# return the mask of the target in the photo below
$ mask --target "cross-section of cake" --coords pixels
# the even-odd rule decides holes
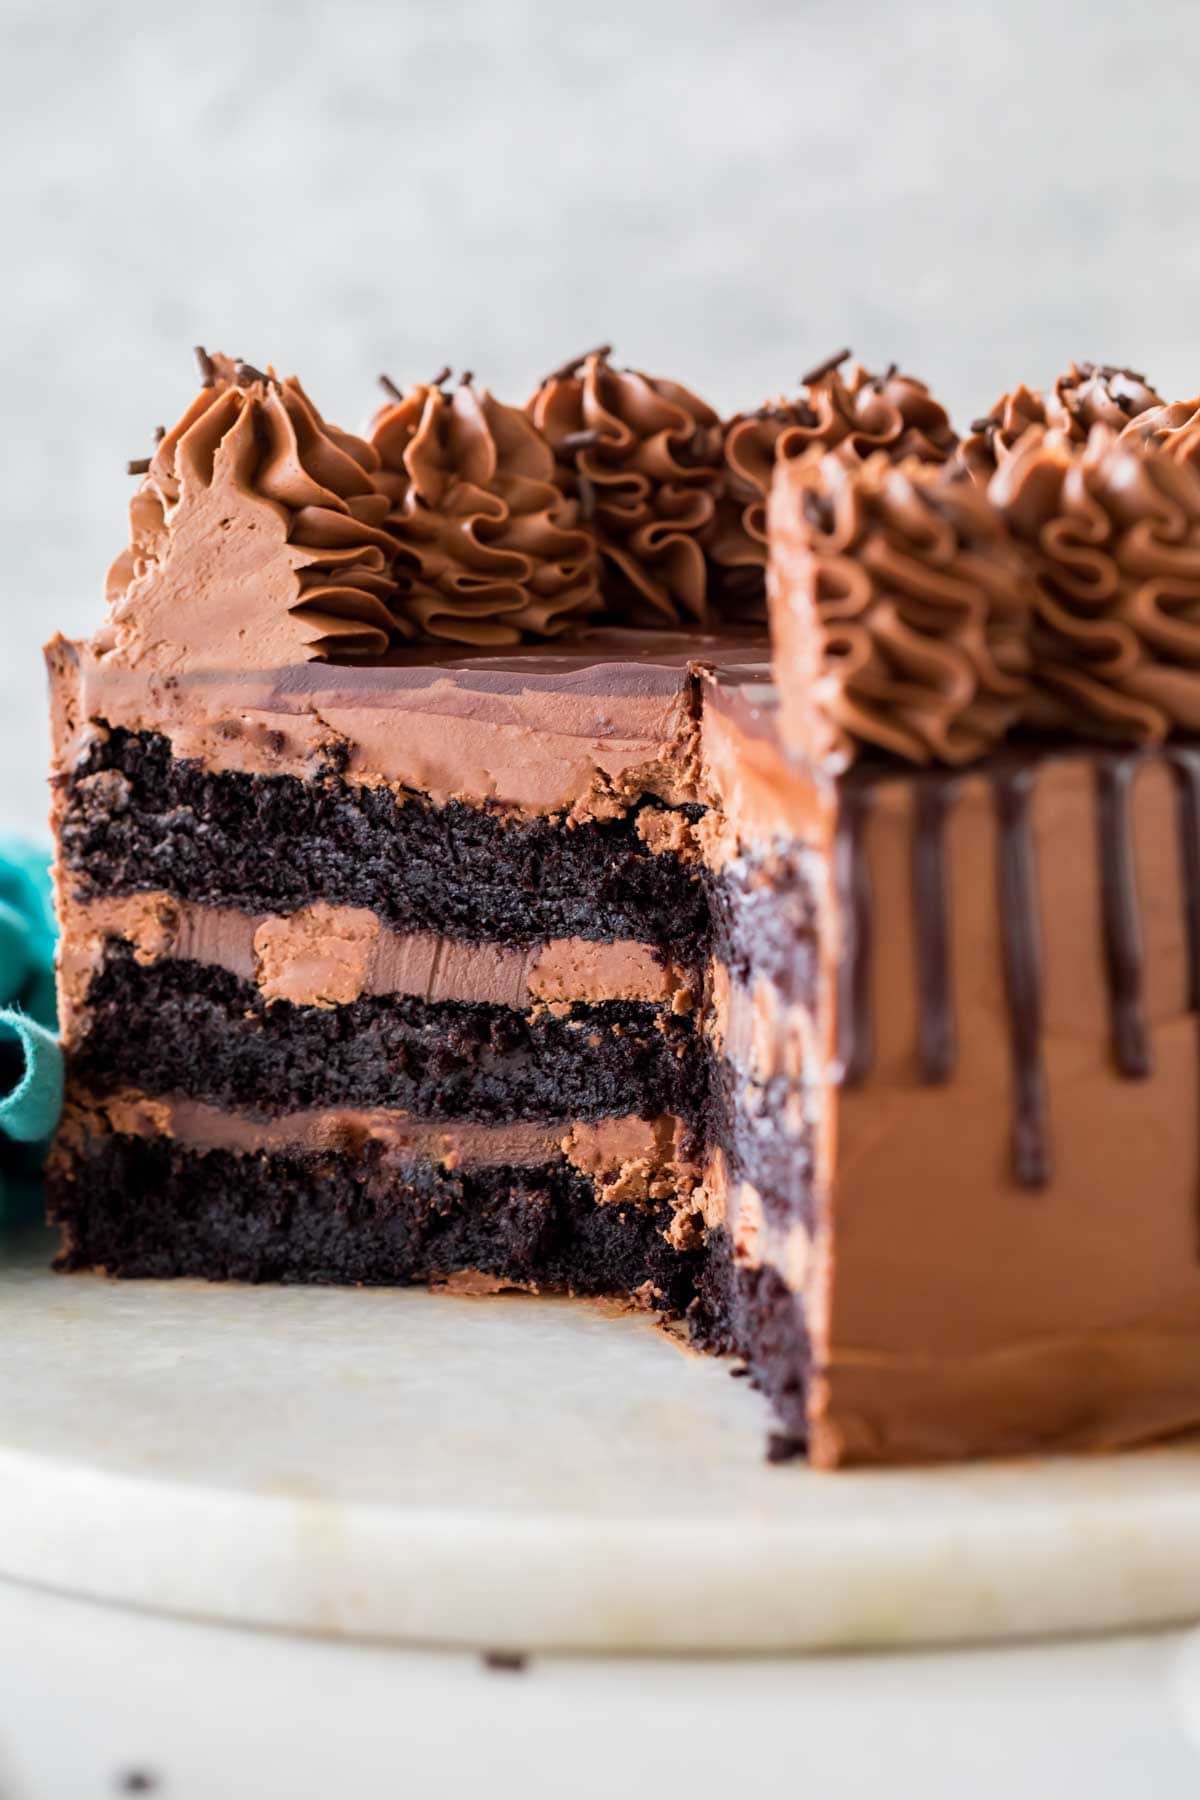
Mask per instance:
[[[1200,470],[1193,407],[1169,407],[1127,371],[1074,366],[1049,395],[1009,395],[962,445],[921,383],[831,363],[811,372],[801,394],[725,421],[688,390],[616,367],[599,351],[550,376],[523,412],[445,376],[392,398],[363,440],[329,426],[296,382],[209,357],[198,397],[149,458],[97,637],[51,643],[63,1023],[70,1097],[49,1180],[64,1269],[260,1280],[459,1284],[622,1296],[685,1321],[700,1348],[739,1352],[773,1402],[785,1434],[821,1465],[1133,1444],[1200,1425]]]

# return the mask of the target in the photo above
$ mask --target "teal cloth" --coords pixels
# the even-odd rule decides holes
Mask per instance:
[[[61,1112],[63,1093],[62,1057],[57,1040],[53,961],[56,936],[47,855],[30,845],[0,839],[0,1224],[33,1215],[39,1204],[39,1174],[45,1151]]]

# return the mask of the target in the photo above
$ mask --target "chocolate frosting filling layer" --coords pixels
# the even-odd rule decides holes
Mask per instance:
[[[184,1098],[159,1098],[131,1090],[99,1099],[76,1092],[65,1115],[62,1140],[75,1146],[91,1135],[113,1132],[144,1136],[164,1135],[201,1149],[230,1149],[251,1154],[287,1149],[357,1153],[371,1140],[380,1141],[399,1157],[433,1161],[448,1167],[471,1165],[535,1166],[562,1160],[595,1179],[602,1191],[630,1170],[640,1164],[652,1182],[671,1174],[686,1183],[688,1167],[682,1151],[687,1127],[669,1114],[649,1120],[634,1116],[587,1121],[511,1122],[490,1125],[469,1121],[444,1122],[420,1120],[389,1109],[332,1108],[292,1114],[266,1123]],[[626,1192],[606,1197],[626,1200],[664,1197]]]
[[[406,995],[432,1002],[463,1001],[516,1008],[618,1000],[657,1002],[685,1012],[694,1002],[689,976],[645,945],[629,942],[607,943],[571,938],[520,948],[488,943],[475,945],[430,933],[407,933],[390,930],[371,909],[316,902],[290,914],[252,915],[234,909],[192,904],[163,891],[85,899],[64,898],[60,993],[67,1037],[108,938],[129,942],[140,965],[176,958],[218,967],[257,985],[264,998],[304,1006],[329,1007],[350,1004],[361,996]]]

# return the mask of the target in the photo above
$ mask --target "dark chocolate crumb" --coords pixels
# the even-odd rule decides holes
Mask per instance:
[[[786,1433],[773,1432],[768,1435],[766,1454],[766,1461],[770,1464],[781,1464],[803,1456],[806,1447],[803,1439]]]
[[[511,1673],[525,1672],[529,1664],[528,1654],[522,1652],[503,1650],[491,1650],[483,1653],[482,1660],[486,1668],[496,1671]]]
[[[151,465],[151,458],[130,459],[127,463],[127,471],[130,476],[146,474],[149,470]]]
[[[204,347],[197,344],[194,348],[194,354],[201,379],[202,386],[209,387],[215,385],[216,374],[214,362]]]
[[[851,354],[850,348],[844,348],[813,367],[799,378],[801,386],[812,386],[839,367]]]
[[[148,1793],[157,1791],[159,1784],[158,1777],[151,1771],[140,1768],[132,1768],[121,1773],[117,1780],[117,1790],[124,1793]]]
[[[377,378],[379,384],[392,399],[399,402],[403,399],[403,392],[387,373],[381,373]]]

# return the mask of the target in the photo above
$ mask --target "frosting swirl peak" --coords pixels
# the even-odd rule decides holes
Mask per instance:
[[[137,665],[160,668],[192,665],[266,667],[294,661],[378,657],[392,642],[394,623],[388,602],[395,585],[389,570],[395,545],[383,526],[389,504],[375,482],[378,458],[367,443],[326,423],[295,378],[279,379],[222,356],[204,358],[210,376],[176,425],[161,438],[130,508],[130,543],[108,572],[109,623],[103,648]]]
[[[804,393],[793,399],[782,398],[729,420],[724,441],[725,473],[717,519],[709,543],[710,556],[718,568],[717,596],[723,610],[751,618],[765,616],[764,572],[767,559],[767,499],[776,462],[839,447],[858,460],[883,449],[894,462],[911,455],[928,462],[945,462],[958,442],[946,413],[924,384],[893,366],[876,376],[855,362],[844,376],[841,356],[804,378]]]
[[[777,675],[783,695],[785,728],[794,747],[819,760],[849,761],[866,745],[914,763],[967,763],[995,746],[1020,716],[1028,679],[1028,626],[1032,597],[1027,570],[985,495],[958,471],[909,461],[897,466],[882,452],[860,464],[837,452],[779,467],[771,497],[773,557],[768,586]]]
[[[703,544],[715,514],[715,495],[722,467],[722,434],[718,415],[689,390],[669,381],[611,365],[606,348],[592,352],[548,377],[527,404],[528,417],[552,447],[559,484],[595,538],[605,566],[605,612],[616,621],[657,626],[704,622],[707,608],[707,571]]]
[[[1139,372],[1110,365],[1073,362],[1057,377],[1048,395],[1021,384],[1000,398],[987,416],[976,421],[960,449],[960,458],[974,478],[986,483],[1005,456],[1011,452],[1029,428],[1042,425],[1063,433],[1071,441],[1084,444],[1093,425],[1100,423],[1118,430],[1152,409],[1162,409],[1161,398]]]
[[[1190,400],[1152,408],[1136,416],[1123,428],[1122,435],[1158,448],[1173,457],[1200,469],[1200,395]]]
[[[1030,559],[1037,586],[1032,638],[1035,679],[1026,715],[1036,725],[1118,742],[1160,743],[1174,730],[1200,731],[1200,468],[1133,435],[1096,425],[1083,446],[1062,432],[1030,431],[997,471],[987,492]]]
[[[481,646],[513,645],[525,638],[551,638],[580,625],[599,610],[598,567],[593,541],[578,525],[578,507],[555,486],[553,453],[521,411],[502,404],[466,376],[450,394],[436,383],[418,385],[375,417],[371,441],[382,462],[381,484],[389,499],[388,527],[401,545],[396,567],[401,615],[415,628],[432,637]]]

